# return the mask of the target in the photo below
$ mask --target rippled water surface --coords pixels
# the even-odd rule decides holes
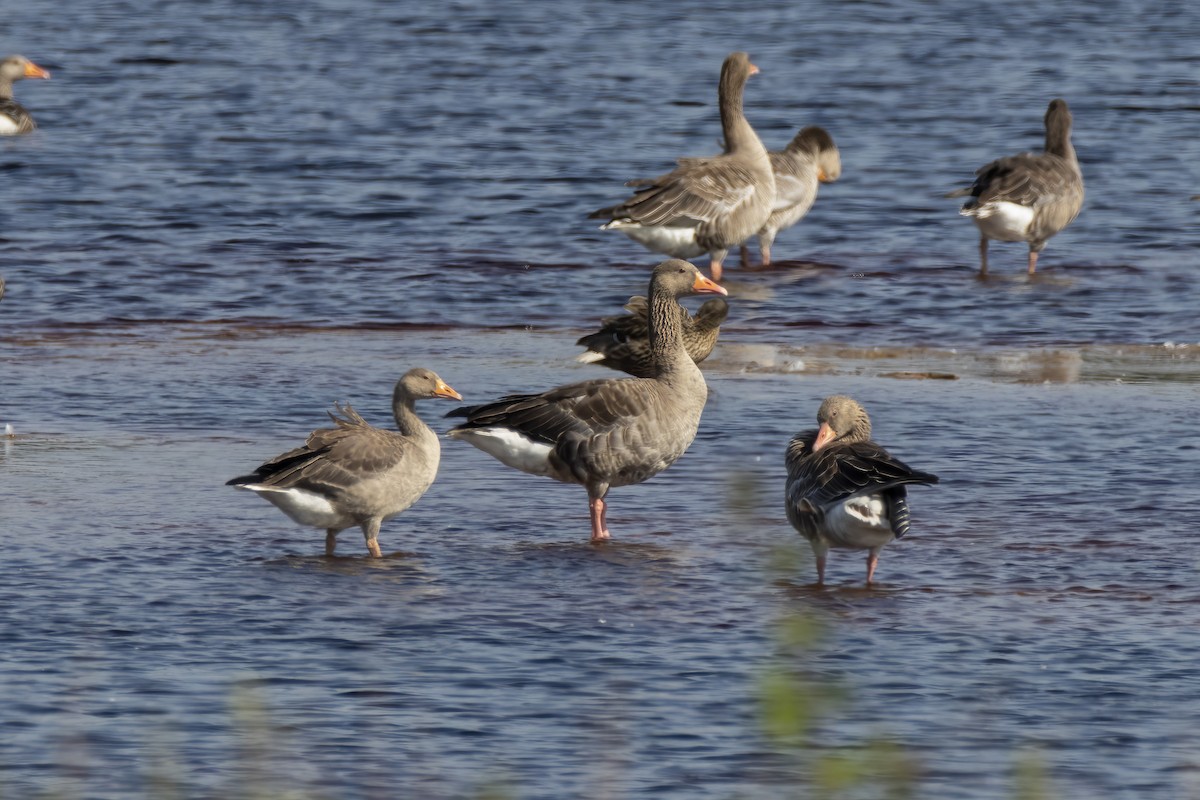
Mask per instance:
[[[790,619],[821,621],[798,666],[847,698],[821,718],[819,741],[833,753],[881,736],[900,745],[922,798],[1013,797],[1023,764],[1043,764],[1051,797],[1200,798],[1200,549],[1197,544],[1200,249],[1200,99],[1200,9],[1188,4],[973,6],[911,2],[660,4],[109,2],[7,7],[1,46],[53,70],[53,80],[18,83],[17,94],[42,126],[33,136],[0,140],[0,420],[16,430],[0,443],[0,797],[224,797],[258,786],[315,797],[469,797],[500,784],[515,798],[774,798],[806,795],[813,763],[766,736],[760,707]],[[841,148],[844,170],[803,223],[779,236],[772,270],[728,272],[732,314],[706,370],[712,393],[697,440],[683,461],[651,482],[611,494],[612,544],[589,546],[585,492],[504,469],[473,447],[445,440],[440,478],[420,503],[383,527],[384,560],[370,561],[355,529],[328,560],[320,536],[222,483],[302,439],[334,400],[350,400],[370,421],[387,425],[390,385],[409,366],[431,366],[472,402],[603,374],[573,361],[575,339],[644,286],[656,257],[585,217],[624,194],[622,183],[718,148],[714,82],[724,54],[745,48],[763,71],[747,87],[747,113],[769,146],[781,146],[805,123],[827,126]],[[914,533],[883,551],[877,589],[864,590],[861,554],[834,552],[823,591],[782,510],[782,448],[828,393],[854,394],[871,411],[878,440],[943,483],[913,490]],[[1049,244],[1031,281],[1022,245],[993,245],[991,279],[976,279],[977,234],[944,195],[990,158],[1040,145],[1044,105],[1057,95],[1070,101],[1088,195],[1081,217]],[[420,407],[434,428],[445,430],[441,403]]]

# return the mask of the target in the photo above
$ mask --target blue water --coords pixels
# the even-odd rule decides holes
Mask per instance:
[[[1200,787],[1200,597],[1196,543],[1200,261],[1200,144],[1200,8],[1187,4],[972,6],[910,2],[656,4],[237,2],[63,3],[4,7],[3,50],[22,53],[54,73],[15,88],[41,126],[31,137],[0,139],[0,419],[18,434],[0,442],[0,797],[145,797],[237,796],[259,786],[267,796],[460,798],[499,783],[515,798],[773,798],[806,795],[812,763],[765,736],[759,704],[789,618],[822,622],[802,664],[849,698],[822,718],[819,742],[832,749],[883,736],[904,748],[923,798],[1012,797],[1020,763],[1043,763],[1051,797],[1180,798]],[[471,401],[607,374],[574,362],[574,339],[642,290],[657,257],[585,216],[625,195],[622,183],[719,148],[714,86],[722,57],[744,48],[762,70],[747,86],[746,113],[769,146],[780,147],[804,124],[825,125],[840,146],[844,169],[803,222],[778,237],[771,271],[729,271],[732,313],[706,371],[712,393],[697,441],[682,462],[649,483],[612,492],[612,545],[589,546],[584,492],[507,470],[471,447],[445,440],[440,478],[416,506],[383,527],[384,560],[372,562],[353,529],[326,560],[320,536],[222,483],[300,441],[339,399],[386,426],[391,383],[410,366],[432,367]],[[863,591],[861,555],[834,552],[825,591],[782,512],[782,447],[829,393],[853,394],[871,411],[878,440],[943,483],[913,492],[914,533],[883,552],[877,590]],[[991,280],[976,280],[977,233],[944,195],[997,155],[1040,147],[1044,106],[1055,96],[1069,100],[1088,194],[1081,217],[1048,244],[1035,279],[1024,276],[1025,246],[993,244]],[[801,560],[779,573],[781,547]],[[421,414],[445,430],[437,403]]]

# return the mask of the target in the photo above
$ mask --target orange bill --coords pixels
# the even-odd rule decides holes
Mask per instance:
[[[697,272],[696,278],[691,289],[697,293],[712,293],[724,295],[728,295],[727,290],[721,286]]]
[[[37,78],[48,79],[51,77],[50,72],[38,66],[30,61],[26,61],[24,73],[24,78]]]
[[[818,433],[813,445],[814,452],[818,451],[831,442],[837,436],[828,423],[822,423],[818,431]]]
[[[439,381],[435,388],[434,393],[437,397],[461,401],[463,398],[459,393],[444,382]]]

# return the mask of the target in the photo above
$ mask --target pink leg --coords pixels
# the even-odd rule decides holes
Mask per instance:
[[[712,280],[718,282],[721,280],[723,271],[722,270],[722,266],[721,259],[713,258],[710,264],[710,271]]]
[[[823,586],[825,581],[825,575],[827,559],[829,548],[825,543],[818,539],[810,540],[810,541],[816,561],[816,566],[818,574],[817,586]]]
[[[611,538],[611,535],[606,526],[606,504],[603,498],[590,498],[589,505],[592,532],[591,537],[591,542],[603,541]]]
[[[867,574],[866,583],[869,587],[873,582],[873,576],[878,563],[880,548],[872,548],[869,552],[867,558]]]
[[[1031,249],[1029,255],[1028,270],[1028,274],[1031,275],[1035,274],[1038,257],[1038,252]]]
[[[381,549],[378,543],[377,538],[380,528],[380,520],[373,519],[363,524],[362,528],[364,535],[366,545],[372,557],[378,558],[382,557]]]
[[[740,254],[741,266],[744,268],[750,268],[750,258],[749,249],[745,243],[740,246]]]

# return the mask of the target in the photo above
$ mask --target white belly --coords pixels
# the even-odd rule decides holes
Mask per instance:
[[[973,217],[982,234],[992,240],[1015,242],[1025,240],[1035,212],[1030,207],[1008,202],[994,202],[984,204],[972,210],[969,215]]]
[[[652,251],[669,255],[678,258],[692,258],[708,252],[696,243],[696,227],[646,226],[634,222],[615,220],[602,226],[601,229],[615,229]]]
[[[886,504],[879,493],[853,498],[828,509],[825,516],[824,535],[830,546],[837,548],[867,549],[884,545],[893,540],[894,535],[891,529]]]
[[[240,486],[255,492],[279,508],[293,520],[299,524],[316,528],[341,530],[356,525],[355,521],[336,510],[328,499],[318,494],[300,489],[280,489],[258,485]]]
[[[487,453],[508,466],[531,474],[547,476],[551,475],[550,456],[553,447],[543,442],[535,441],[519,432],[504,427],[495,427],[451,431],[450,435],[467,442]]]

